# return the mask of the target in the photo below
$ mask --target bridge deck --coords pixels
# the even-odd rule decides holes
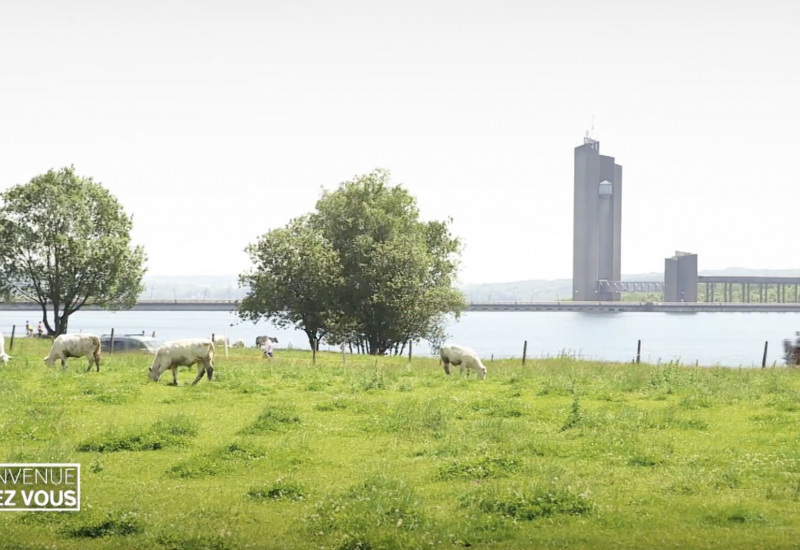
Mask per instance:
[[[633,311],[656,312],[800,312],[800,303],[683,303],[619,302],[584,302],[559,301],[555,302],[472,302],[467,305],[466,311],[483,311],[487,312],[510,311],[577,311],[618,312]],[[236,311],[238,302],[234,300],[215,301],[211,300],[145,300],[137,303],[131,310],[141,311]],[[0,303],[0,311],[33,311],[40,310],[40,306],[32,302],[18,302],[14,303]],[[99,306],[85,306],[83,310],[101,310]]]

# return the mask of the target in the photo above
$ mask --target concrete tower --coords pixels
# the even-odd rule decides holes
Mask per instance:
[[[584,144],[575,148],[574,169],[574,222],[573,245],[573,301],[611,301],[620,299],[619,293],[609,291],[599,292],[597,286],[598,279],[619,282],[621,275],[621,214],[622,166],[615,164],[615,158],[599,155],[599,142],[586,136]]]

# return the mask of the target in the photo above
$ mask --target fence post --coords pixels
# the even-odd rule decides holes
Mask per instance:
[[[113,353],[114,351],[114,329],[113,326],[111,330],[110,341],[110,353]]]
[[[212,333],[211,338],[212,343],[214,343],[215,339],[215,335],[216,334]]]
[[[526,341],[525,339],[523,348],[522,365],[524,366],[526,361],[527,347],[527,339]]]
[[[641,345],[641,339],[639,339],[637,345],[636,363],[638,364],[640,363]]]
[[[762,369],[765,368],[766,364],[767,353],[768,347],[768,341],[765,341],[763,356],[762,361]]]
[[[12,325],[12,330],[10,342],[9,346],[9,350],[13,349],[13,346],[15,334],[15,325]]]

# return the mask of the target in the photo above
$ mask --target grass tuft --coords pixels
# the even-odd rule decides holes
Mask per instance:
[[[159,420],[146,429],[134,429],[127,431],[110,430],[96,438],[83,441],[77,445],[76,450],[80,452],[102,452],[137,451],[157,450],[175,447],[182,447],[187,445],[189,439],[197,434],[197,422],[191,417],[182,414]]]
[[[138,514],[133,512],[111,512],[102,520],[98,522],[68,528],[66,533],[69,537],[76,538],[89,538],[91,539],[109,536],[128,536],[138,534],[144,531],[143,523]]]

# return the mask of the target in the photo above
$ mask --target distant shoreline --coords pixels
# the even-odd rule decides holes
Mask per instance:
[[[468,303],[464,311],[485,312],[521,311],[555,312],[569,311],[588,312],[656,312],[679,313],[720,312],[800,312],[800,303],[707,303],[631,302],[581,302],[559,301],[524,302],[502,301],[476,301]],[[236,311],[237,300],[141,300],[130,310],[139,311]],[[13,303],[0,303],[0,311],[40,311],[40,306],[34,302],[15,302]],[[86,305],[82,309],[87,310],[103,310],[98,306]]]

